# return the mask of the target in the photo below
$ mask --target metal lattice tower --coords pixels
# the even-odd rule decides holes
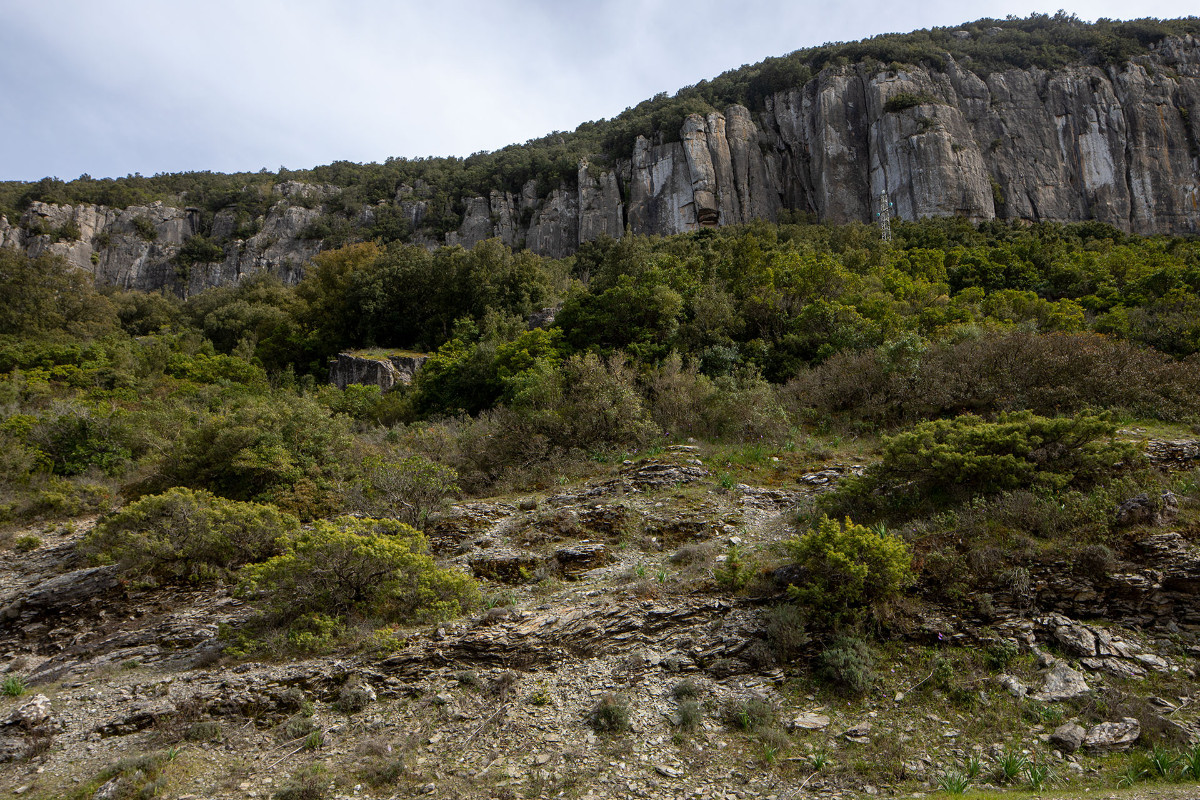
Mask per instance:
[[[880,192],[879,201],[879,210],[877,214],[883,241],[888,243],[892,243],[891,222],[891,214],[893,206],[890,200],[886,188]]]

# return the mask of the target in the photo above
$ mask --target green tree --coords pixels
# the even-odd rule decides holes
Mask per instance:
[[[82,337],[100,336],[116,327],[116,316],[111,302],[95,291],[90,274],[71,266],[60,256],[44,254],[31,259],[19,251],[0,249],[0,334],[30,335],[57,332]]]

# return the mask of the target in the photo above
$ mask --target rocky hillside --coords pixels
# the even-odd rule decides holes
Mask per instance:
[[[74,547],[91,522],[58,528],[0,554],[0,666],[5,694],[0,706],[0,792],[38,798],[556,797],[749,798],[890,796],[953,789],[960,777],[975,786],[1110,787],[1135,765],[1128,750],[1152,740],[1164,753],[1196,740],[1196,597],[1200,552],[1167,514],[1140,519],[1139,540],[1106,575],[1081,576],[1071,565],[1045,563],[1032,570],[1033,582],[998,593],[986,619],[919,602],[904,611],[884,649],[873,692],[848,696],[775,660],[782,637],[771,632],[770,609],[789,577],[783,570],[758,595],[714,590],[711,577],[739,553],[766,554],[791,532],[795,509],[861,467],[840,462],[800,475],[775,466],[765,487],[722,481],[706,447],[677,446],[558,490],[456,505],[427,531],[438,559],[472,571],[486,584],[487,610],[435,628],[399,630],[361,652],[275,663],[222,656],[221,627],[243,623],[250,608],[223,588],[158,588],[121,581],[114,567],[86,567]],[[1160,460],[1190,462],[1197,444],[1158,445]],[[815,660],[816,650],[797,641],[802,660]]]
[[[535,176],[516,192],[499,185],[482,194],[452,198],[440,187],[421,180],[399,185],[392,195],[354,210],[347,224],[362,232],[386,219],[402,226],[411,242],[470,246],[491,236],[542,255],[562,258],[598,236],[670,234],[758,219],[776,220],[783,209],[809,213],[826,222],[875,221],[884,192],[900,219],[958,215],[969,219],[1096,220],[1135,233],[1196,233],[1200,212],[1200,40],[1187,35],[1163,38],[1142,55],[1112,66],[1078,64],[1047,70],[1034,67],[977,74],[949,53],[920,65],[871,62],[826,67],[813,77],[762,97],[760,108],[734,104],[721,111],[686,116],[678,129],[636,138],[631,150],[581,159],[575,177],[550,186]],[[104,284],[149,290],[167,286],[186,291],[233,283],[247,274],[267,269],[289,283],[298,280],[311,256],[332,243],[328,221],[345,213],[344,187],[283,181],[269,188],[263,214],[247,225],[232,206],[208,216],[186,204],[111,208],[34,202],[16,219],[0,218],[0,246],[63,255]],[[1001,35],[1001,28],[956,32],[967,39]],[[203,237],[204,248],[183,248],[192,237]]]

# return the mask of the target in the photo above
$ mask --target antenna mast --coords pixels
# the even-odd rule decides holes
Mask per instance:
[[[883,242],[892,243],[891,220],[892,204],[885,188],[880,192],[879,199],[879,210],[877,213]]]

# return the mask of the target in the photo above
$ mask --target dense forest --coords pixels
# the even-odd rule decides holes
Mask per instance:
[[[925,420],[1026,411],[1051,416],[1105,410],[1129,417],[1188,423],[1198,421],[1196,354],[1200,347],[1200,244],[1189,239],[1132,237],[1100,225],[1034,225],[934,220],[897,224],[890,244],[872,227],[764,223],[659,239],[635,237],[591,243],[567,260],[548,260],[489,241],[471,250],[360,243],[318,255],[302,284],[290,288],[265,277],[180,300],[170,295],[96,291],[84,275],[51,258],[0,252],[0,356],[5,519],[64,516],[177,486],[272,504],[308,519],[346,510],[349,496],[369,504],[379,464],[422,463],[455,491],[473,495],[536,485],[623,452],[688,437],[780,447],[835,430],[876,437]],[[325,384],[329,357],[353,348],[404,348],[432,353],[413,386],[382,395],[375,386],[334,390]],[[528,329],[528,315],[546,307],[559,308],[552,327]]]

